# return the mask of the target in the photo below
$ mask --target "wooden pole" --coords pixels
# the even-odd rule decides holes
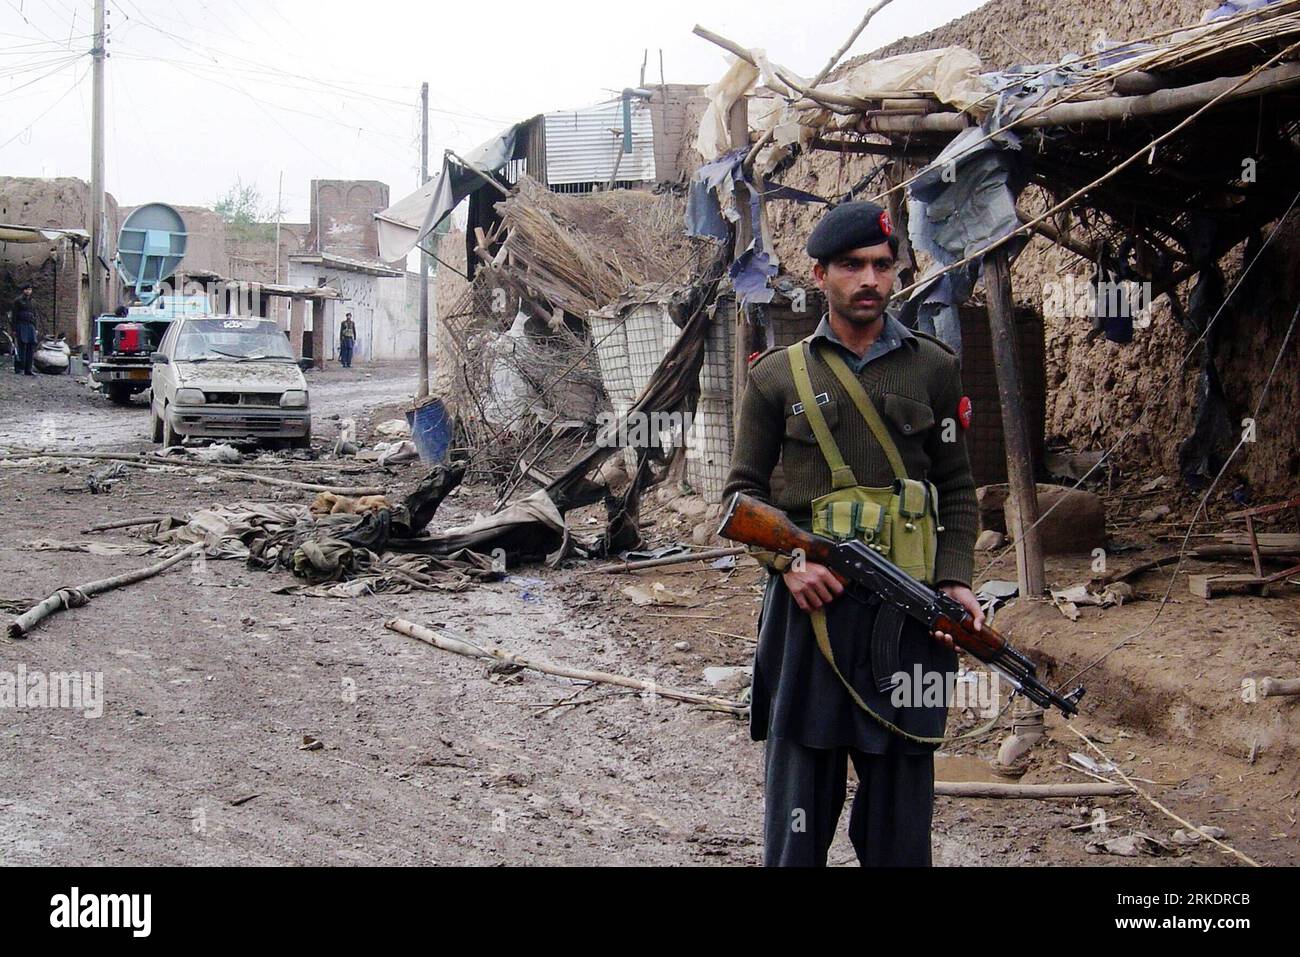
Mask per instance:
[[[1016,505],[1016,527],[1007,529],[1015,541],[1019,590],[1023,597],[1037,597],[1043,592],[1045,583],[1043,558],[1036,525],[1039,515],[1029,428],[1024,405],[1009,261],[1006,249],[1002,247],[989,254],[984,261],[984,277],[988,298],[988,309],[993,355],[1000,398],[1010,497]]]
[[[429,393],[429,254],[422,244],[420,253],[419,312],[419,381],[417,385],[417,399],[426,398]],[[421,88],[421,174],[420,181],[422,188],[428,181],[428,102],[429,86],[426,81]],[[434,236],[428,236],[425,241],[432,242]]]
[[[306,300],[295,297],[290,302],[289,335],[291,348],[296,358],[301,358],[303,352],[302,348],[305,323]]]
[[[891,189],[886,198],[887,207],[899,242],[898,260],[899,264],[898,281],[903,285],[910,285],[915,278],[915,257],[910,244],[909,233],[908,210],[904,191],[899,189]],[[892,186],[909,178],[909,167],[906,159],[899,157],[891,161],[887,176]]]
[[[93,76],[92,101],[90,212],[89,287],[90,327],[84,330],[79,329],[82,344],[88,343],[96,320],[104,311],[104,271],[101,258],[107,251],[105,232],[106,207],[104,173],[104,79],[106,53],[105,0],[95,0],[94,11],[93,43],[91,51]]]
[[[1132,787],[1124,784],[1023,784],[988,782],[957,782],[935,781],[934,792],[936,796],[972,798],[1031,799],[1098,797],[1118,797],[1135,793]]]
[[[325,300],[317,298],[312,300],[312,309],[313,325],[312,334],[313,354],[312,358],[316,369],[323,369],[325,358]]]
[[[742,399],[747,382],[748,368],[748,357],[751,351],[750,328],[745,308],[737,295],[735,323],[733,329],[733,422],[738,424]],[[749,146],[748,109],[748,97],[742,95],[732,106],[728,116],[728,125],[731,148],[734,150]],[[732,257],[733,261],[745,251],[753,240],[752,223],[750,218],[749,199],[746,189],[734,193],[741,215],[736,227]]]

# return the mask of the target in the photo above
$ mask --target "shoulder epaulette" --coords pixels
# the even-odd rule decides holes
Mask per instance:
[[[777,346],[751,356],[747,364],[752,368],[756,366],[771,355],[784,352],[787,347],[781,346]]]

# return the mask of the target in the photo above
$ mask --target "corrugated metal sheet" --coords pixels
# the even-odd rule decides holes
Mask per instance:
[[[545,114],[546,180],[549,185],[609,181],[622,146],[622,101],[619,99],[576,110]],[[632,152],[624,156],[618,164],[617,180],[643,182],[655,180],[652,118],[647,102],[635,97],[632,101]]]

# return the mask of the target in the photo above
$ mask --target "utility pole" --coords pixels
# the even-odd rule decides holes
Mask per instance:
[[[429,396],[429,351],[428,347],[429,329],[429,255],[426,248],[433,235],[425,238],[420,251],[420,264],[419,345],[420,378],[417,390],[417,398],[421,399]],[[422,187],[428,182],[428,102],[429,84],[424,82],[421,89],[421,168],[420,183]]]
[[[283,209],[282,205],[283,191],[283,171],[280,171],[278,184],[276,214],[276,224],[275,243],[276,249],[275,272],[275,283],[280,283],[280,265],[281,231]]]
[[[281,230],[283,215],[283,170],[279,174],[277,195],[276,216],[275,247],[275,270],[274,277],[275,283],[279,285],[281,278],[280,262],[281,252]],[[273,316],[279,325],[281,321],[279,316],[281,299],[277,297],[273,300],[276,307],[276,315]],[[287,317],[282,327],[287,327]]]
[[[98,316],[104,312],[101,254],[106,250],[104,233],[105,217],[104,175],[104,74],[106,54],[105,0],[94,0],[94,38],[91,52],[93,60],[92,133],[90,220],[89,229],[91,238],[89,262],[90,316],[91,327]]]

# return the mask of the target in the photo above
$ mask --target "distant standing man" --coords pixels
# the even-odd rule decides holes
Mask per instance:
[[[340,327],[339,353],[341,362],[344,368],[351,368],[352,358],[356,336],[356,329],[351,312],[345,314],[345,318]]]
[[[22,287],[21,293],[14,301],[11,308],[11,320],[16,348],[14,362],[15,373],[33,376],[35,346],[38,340],[36,312],[32,298],[34,289],[29,283]]]
[[[975,489],[960,429],[969,424],[969,403],[962,397],[958,356],[940,341],[907,327],[887,311],[897,269],[898,241],[886,211],[874,204],[852,201],[825,214],[806,243],[830,310],[810,337],[786,349],[772,349],[749,367],[726,493],[743,492],[784,510],[796,524],[841,541],[860,539],[921,581],[931,582],[973,613],[977,631],[983,618],[970,586],[977,524]],[[878,596],[847,585],[825,565],[759,552],[770,572],[760,622],[751,700],[751,737],[765,741],[765,864],[824,867],[845,799],[847,764],[852,760],[858,779],[848,835],[863,866],[925,866],[931,863],[935,744],[945,731],[947,696],[894,695],[922,675],[949,689],[957,661],[950,634],[928,634],[918,623],[883,610]],[[784,479],[778,486],[771,478],[779,463]]]

